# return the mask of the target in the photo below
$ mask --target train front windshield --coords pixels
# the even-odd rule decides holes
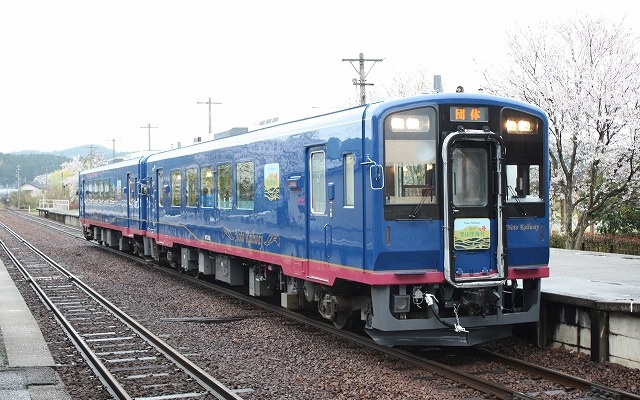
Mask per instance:
[[[436,119],[436,111],[430,107],[425,107],[396,113],[387,118],[385,122],[385,218],[390,220],[415,217],[412,212],[417,204],[437,204],[437,195],[436,162],[437,156]]]
[[[421,107],[388,115],[384,125],[385,182],[385,220],[414,219],[431,219],[440,218],[436,205],[443,201],[437,197],[442,184],[438,178],[441,165],[439,147],[446,134],[457,131],[459,127],[481,131],[487,128],[502,137],[506,151],[504,162],[505,186],[505,212],[507,217],[544,216],[546,211],[544,206],[545,194],[543,164],[544,156],[542,122],[539,118],[523,112],[497,106],[444,106],[434,107]],[[455,183],[467,193],[469,188],[485,183],[482,179],[472,179],[473,171],[459,173],[455,176],[469,178],[464,182]],[[459,197],[463,193],[456,190],[454,195]]]

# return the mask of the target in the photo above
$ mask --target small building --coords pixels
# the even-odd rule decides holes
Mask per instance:
[[[20,191],[24,193],[28,193],[33,197],[35,197],[41,195],[45,188],[45,187],[35,182],[30,182],[32,183],[24,183],[24,184],[20,186]]]

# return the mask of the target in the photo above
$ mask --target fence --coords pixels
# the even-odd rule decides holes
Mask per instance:
[[[39,209],[58,209],[69,210],[70,201],[68,200],[41,199],[39,199],[38,206]]]

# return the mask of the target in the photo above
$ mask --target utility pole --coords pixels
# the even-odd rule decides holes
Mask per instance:
[[[110,140],[108,140],[112,142],[112,158],[115,158],[116,156],[115,145],[116,139],[114,138]]]
[[[359,75],[359,79],[352,79],[353,85],[360,86],[360,104],[362,105],[366,104],[366,95],[365,86],[372,85],[374,84],[370,83],[366,83],[366,78],[376,62],[382,62],[384,59],[364,59],[363,53],[359,53],[359,59],[342,59],[343,62],[347,61],[350,62],[353,67]],[[365,74],[365,62],[373,62],[373,64]],[[355,61],[359,62],[359,69],[354,64]]]
[[[93,165],[95,157],[95,147],[92,145],[90,145],[86,147],[89,148],[89,156],[88,154],[89,160],[89,168],[93,168]]]
[[[20,205],[21,198],[20,200],[21,195],[20,180],[20,166],[18,165],[16,169],[17,184],[18,194],[18,210],[20,210],[21,204]]]
[[[208,102],[197,102],[197,104],[208,104],[209,108],[209,134],[213,133],[212,132],[212,128],[211,111],[211,105],[214,104],[221,104],[223,103],[216,102],[212,102],[210,97],[209,96]]]
[[[144,129],[148,129],[148,150],[151,150],[151,138],[150,129],[154,128],[158,128],[156,127],[152,127],[149,122],[149,124],[147,126],[141,127],[140,128]]]

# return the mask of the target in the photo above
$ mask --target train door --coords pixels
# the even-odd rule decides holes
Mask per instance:
[[[468,132],[452,133],[444,139],[442,154],[444,165],[443,172],[445,180],[444,191],[444,240],[445,248],[444,267],[445,279],[455,287],[472,286],[485,286],[506,279],[506,262],[505,231],[502,213],[502,189],[504,180],[502,176],[502,139],[496,134],[484,132]]]
[[[135,213],[136,208],[135,204],[137,187],[136,186],[136,180],[133,174],[127,172],[127,182],[126,199],[125,197],[126,205],[127,225],[127,229],[131,229],[130,222],[137,220],[137,216]]]
[[[307,257],[311,260],[322,263],[327,263],[332,255],[332,230],[330,214],[332,211],[328,202],[328,195],[326,159],[326,152],[324,146],[309,148],[307,155],[307,177],[308,185],[306,193],[307,215],[307,225],[306,223],[307,239],[306,243],[307,249]],[[303,271],[308,274],[308,270]]]
[[[157,238],[160,209],[164,196],[162,184],[163,174],[162,169],[155,169],[155,177],[150,176],[148,179],[148,193],[149,193],[147,202],[148,206],[148,217],[147,230],[151,237]]]
[[[85,204],[87,193],[86,181],[83,179],[80,184],[79,190],[78,193],[79,197],[78,201],[79,207],[79,214],[80,218],[84,218],[85,216]],[[47,205],[43,204],[43,208]]]

